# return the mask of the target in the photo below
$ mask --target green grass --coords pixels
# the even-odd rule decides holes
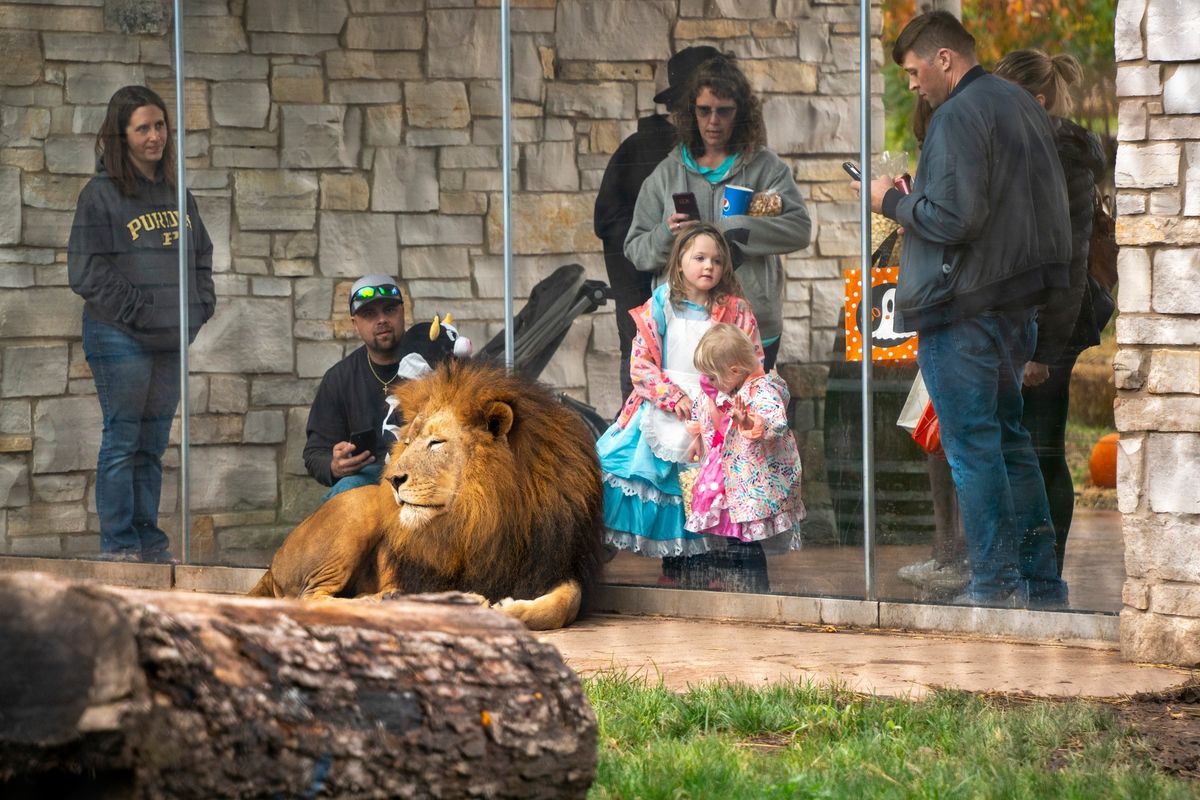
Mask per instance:
[[[1137,742],[1123,731],[1109,710],[1080,701],[1016,703],[942,690],[919,702],[860,696],[834,688],[788,683],[755,688],[723,681],[694,687],[680,694],[626,675],[603,674],[583,680],[598,719],[600,747],[597,775],[589,796],[595,800],[827,798],[1124,798],[1194,798],[1196,786],[1156,773]]]

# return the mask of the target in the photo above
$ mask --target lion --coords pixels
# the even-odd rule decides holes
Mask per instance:
[[[317,598],[382,597],[389,594],[455,591],[471,593],[535,630],[559,629],[575,621],[600,575],[603,546],[601,477],[594,442],[582,421],[540,386],[484,363],[450,360],[422,378],[400,384],[391,391],[406,419],[378,483],[334,495],[287,536],[251,596]]]

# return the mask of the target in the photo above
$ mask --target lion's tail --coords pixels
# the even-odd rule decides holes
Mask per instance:
[[[275,586],[271,570],[268,568],[258,582],[247,594],[247,596],[256,597],[276,597]]]

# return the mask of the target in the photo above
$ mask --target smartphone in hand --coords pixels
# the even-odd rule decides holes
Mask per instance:
[[[374,429],[367,429],[351,433],[349,440],[354,447],[351,457],[356,457],[365,452],[374,452],[378,435]]]
[[[862,175],[857,165],[850,161],[844,161],[842,167],[855,181],[862,182]]]
[[[697,200],[694,193],[690,192],[674,193],[672,196],[676,213],[685,214],[692,220],[700,220],[700,213]]]

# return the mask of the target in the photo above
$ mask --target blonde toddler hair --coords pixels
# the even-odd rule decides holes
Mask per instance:
[[[719,375],[734,366],[740,366],[746,369],[748,373],[753,373],[760,365],[753,343],[747,334],[737,326],[727,323],[717,323],[710,327],[698,343],[693,358],[696,369],[709,376]]]

